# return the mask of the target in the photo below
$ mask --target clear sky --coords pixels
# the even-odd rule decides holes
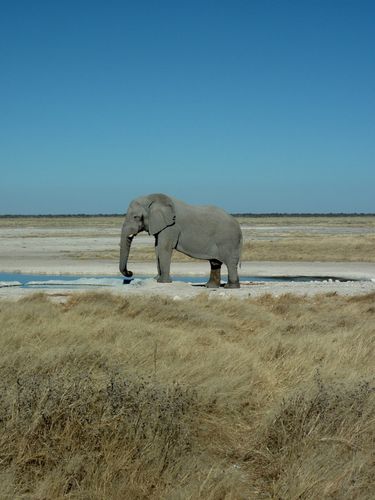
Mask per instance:
[[[375,212],[375,2],[362,0],[238,0],[40,1],[19,0],[0,3],[0,214],[77,213],[123,213],[133,197],[161,191],[192,203],[215,204],[233,212]]]

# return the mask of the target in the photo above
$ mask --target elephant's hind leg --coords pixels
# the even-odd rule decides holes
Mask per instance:
[[[208,288],[216,288],[220,287],[221,279],[221,270],[222,262],[219,261],[215,259],[211,259],[210,261],[211,271],[209,280],[206,284],[207,289]]]
[[[228,271],[228,282],[225,286],[225,288],[240,288],[240,284],[239,279],[237,268],[238,264],[238,259],[233,259],[230,263],[229,261],[227,265]]]

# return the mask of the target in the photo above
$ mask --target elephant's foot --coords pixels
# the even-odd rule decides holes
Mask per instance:
[[[208,288],[219,288],[220,286],[220,282],[215,281],[211,280],[210,280],[204,285]]]
[[[230,289],[235,289],[240,288],[240,284],[238,280],[237,282],[229,282],[223,286],[225,287],[223,288]]]
[[[170,277],[164,277],[160,276],[157,278],[157,282],[160,283],[172,283],[172,279],[171,281]]]

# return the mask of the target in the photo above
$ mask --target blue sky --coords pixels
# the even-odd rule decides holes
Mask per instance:
[[[132,197],[153,192],[164,192],[193,203],[218,205],[232,212],[375,212],[375,1],[236,0],[78,1],[20,1],[2,3],[0,18],[0,213],[123,213]]]

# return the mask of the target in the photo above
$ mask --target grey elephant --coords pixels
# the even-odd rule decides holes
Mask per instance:
[[[225,286],[229,288],[240,288],[237,268],[239,263],[242,244],[242,234],[240,226],[237,220],[222,209],[212,206],[192,206],[164,194],[151,194],[134,199],[130,204],[122,227],[121,240],[120,261],[119,270],[125,277],[132,277],[132,272],[127,269],[127,264],[131,243],[135,235],[144,230],[155,237],[155,246],[158,274],[157,279],[158,283],[171,283],[170,267],[173,248],[191,257],[199,259],[209,260],[211,267],[211,274],[206,286],[210,288],[220,287],[221,277],[221,265],[225,264],[228,270],[228,282]]]

